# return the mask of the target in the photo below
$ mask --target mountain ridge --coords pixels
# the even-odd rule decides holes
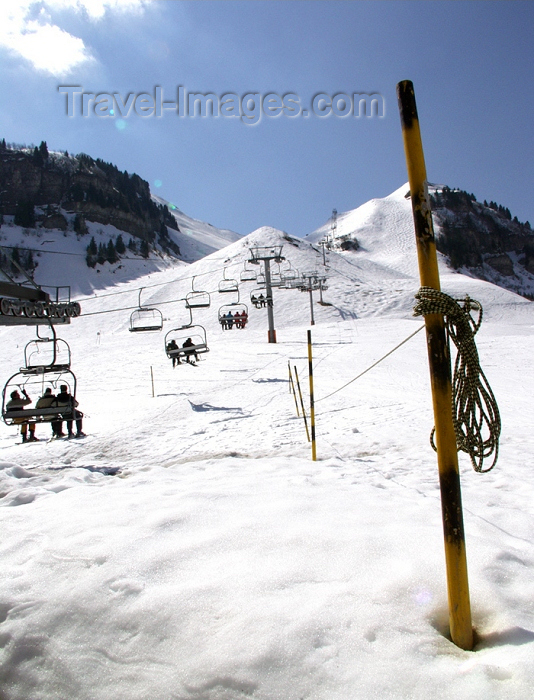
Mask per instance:
[[[250,235],[257,242],[258,231],[268,239],[267,231],[277,231],[266,226],[246,236],[194,219],[160,196],[151,193],[148,183],[135,174],[122,173],[113,165],[86,155],[70,156],[65,152],[49,152],[44,141],[39,148],[8,148],[3,140],[0,144],[0,183],[2,192],[0,243],[11,254],[3,254],[0,262],[9,272],[11,256],[17,255],[37,284],[70,286],[74,294],[82,295],[162,270],[196,263],[240,241],[245,248]],[[534,298],[534,235],[528,222],[522,224],[505,208],[494,203],[479,203],[473,195],[441,185],[429,185],[436,239],[441,265],[465,276],[486,280],[529,299]],[[331,220],[301,239],[279,232],[287,242],[302,240],[315,246],[319,265],[326,248],[331,247],[362,269],[378,266],[384,279],[418,277],[417,257],[408,184],[404,184],[385,198],[374,198],[354,209],[338,214],[334,239]],[[119,255],[116,250],[118,239],[126,252]],[[98,255],[88,256],[89,242]],[[86,263],[96,268],[88,274]],[[229,249],[221,257],[232,256]]]

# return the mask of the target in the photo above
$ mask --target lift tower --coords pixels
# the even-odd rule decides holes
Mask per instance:
[[[262,247],[251,247],[250,252],[251,256],[249,260],[251,264],[259,265],[263,260],[264,267],[266,294],[267,299],[272,300],[272,291],[270,267],[270,261],[272,260],[277,263],[282,262],[285,258],[281,255],[283,246]],[[274,326],[274,321],[273,302],[267,304],[268,322],[268,343],[276,343],[276,332]]]
[[[337,232],[337,209],[334,208],[332,212],[331,235],[331,248],[333,249],[335,248]]]

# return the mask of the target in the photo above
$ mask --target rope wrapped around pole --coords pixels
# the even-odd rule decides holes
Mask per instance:
[[[457,349],[452,384],[453,406],[453,421],[456,438],[457,449],[467,453],[470,457],[474,470],[481,473],[490,471],[497,462],[501,427],[499,410],[492,390],[481,368],[474,337],[481,325],[483,313],[481,304],[467,295],[460,303],[441,291],[428,287],[422,287],[415,296],[418,301],[414,308],[414,316],[443,313],[448,338],[452,340]],[[493,461],[489,467],[483,468],[484,459],[488,458],[494,453]],[[433,427],[430,438],[431,446],[436,450]],[[478,312],[478,318],[473,318],[470,311]]]

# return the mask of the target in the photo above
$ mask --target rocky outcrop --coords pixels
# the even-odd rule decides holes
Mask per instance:
[[[4,214],[14,214],[18,201],[30,201],[35,205],[60,204],[71,183],[71,174],[62,168],[54,167],[53,161],[46,165],[41,166],[34,162],[32,156],[23,151],[13,151],[9,150],[0,151],[0,181],[1,201]]]
[[[501,253],[503,254],[492,256],[487,256],[484,261],[500,274],[509,277],[514,275],[514,268],[513,263],[511,259],[506,253]]]
[[[55,210],[62,208],[68,212],[81,214],[86,221],[93,221],[104,225],[109,224],[136,237],[153,242],[158,235],[165,235],[164,226],[177,229],[176,221],[165,206],[155,204],[151,197],[148,183],[135,174],[120,171],[113,165],[83,154],[74,157],[66,154],[52,153],[29,149],[11,149],[3,147],[0,151],[0,211],[7,215],[15,215],[22,202]],[[51,214],[43,218],[40,223],[44,227],[66,229],[65,216]]]
[[[447,187],[439,188],[435,187],[431,193],[432,209],[437,231],[436,244],[439,251],[447,255],[452,266],[457,269],[463,267],[470,269],[476,275],[485,279],[484,265],[489,265],[493,270],[506,277],[512,277],[523,272],[530,274],[534,273],[534,234],[528,222],[522,223],[511,216],[509,210],[492,202],[477,202],[474,196],[460,190],[453,190]]]

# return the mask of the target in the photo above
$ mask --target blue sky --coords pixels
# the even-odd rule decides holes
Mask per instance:
[[[340,212],[352,209],[372,198],[385,196],[408,181],[395,90],[399,80],[414,81],[429,180],[473,192],[478,200],[495,200],[534,225],[533,50],[534,3],[529,2],[327,1],[156,2],[88,0],[56,0],[48,2],[9,2],[0,9],[0,137],[9,142],[38,144],[44,139],[51,149],[88,153],[148,179],[152,190],[192,216],[244,235],[265,224],[302,237],[327,221],[334,207]],[[155,96],[155,86],[161,87],[164,101],[176,102],[178,85],[188,93],[214,94],[220,106],[239,108],[244,95],[273,96],[268,104],[278,116],[263,114],[256,124],[237,116],[180,116],[172,109],[143,113],[142,93]],[[312,98],[320,92],[327,96],[378,93],[384,114],[368,116],[316,116],[311,108]],[[129,115],[110,115],[105,97],[88,102],[86,117],[74,98],[74,116],[67,116],[67,96],[57,88],[74,85],[87,94],[135,96]],[[288,93],[296,96],[301,114],[287,100]],[[318,108],[332,111],[325,98]],[[341,114],[344,102],[334,103]],[[94,113],[97,100],[102,117]]]

